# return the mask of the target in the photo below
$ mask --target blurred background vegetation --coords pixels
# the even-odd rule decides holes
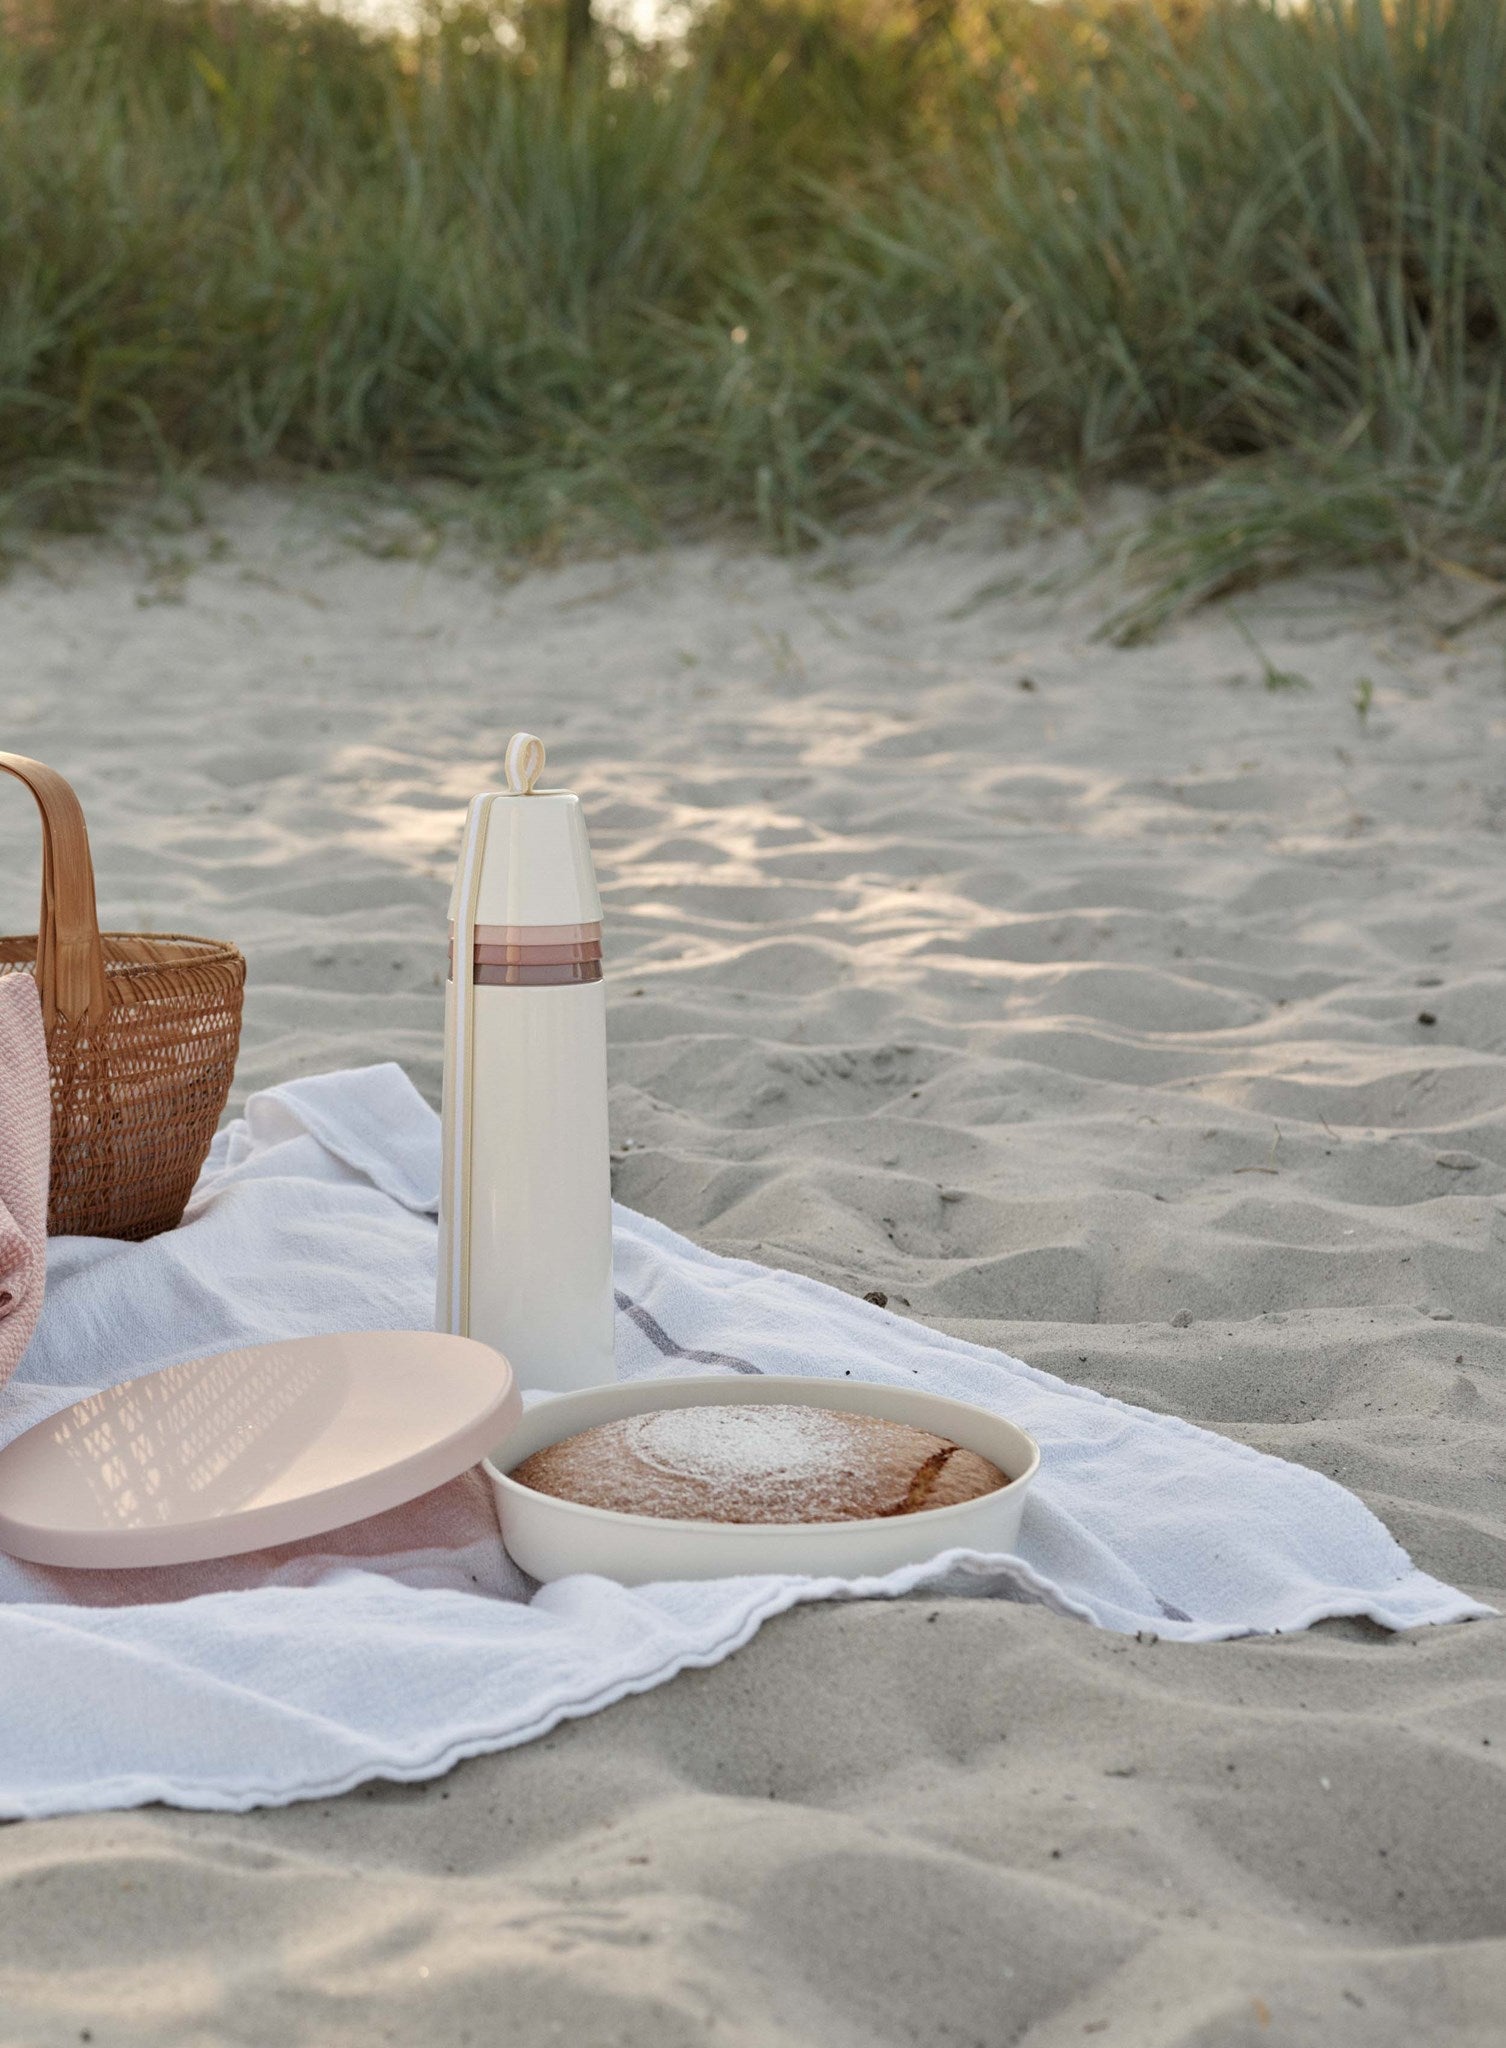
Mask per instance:
[[[260,0],[0,0],[0,491],[11,519],[79,520],[125,478],[342,472],[463,484],[512,545],[529,547],[747,523],[787,546],[908,506],[994,492],[1023,474],[1174,485],[1133,544],[1152,581],[1124,627],[1146,630],[1182,603],[1293,564],[1405,558],[1495,576],[1506,570],[1506,9],[1500,0],[1062,0],[707,0],[675,33],[644,40],[587,18],[580,0],[495,0],[430,7],[399,31]]]

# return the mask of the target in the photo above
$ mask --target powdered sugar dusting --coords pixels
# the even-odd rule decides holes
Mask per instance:
[[[630,1418],[625,1433],[632,1450],[644,1463],[662,1472],[716,1486],[772,1479],[782,1482],[809,1479],[828,1470],[848,1444],[846,1433],[831,1412],[797,1406],[748,1404],[669,1408]]]

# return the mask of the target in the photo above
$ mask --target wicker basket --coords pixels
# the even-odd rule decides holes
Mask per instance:
[[[228,1096],[238,1046],[245,964],[235,947],[211,940],[168,934],[99,933],[87,829],[75,793],[60,775],[36,761],[0,751],[0,766],[31,789],[41,814],[43,857],[39,936],[0,938],[0,972],[33,971],[37,979],[47,1039],[52,1095],[52,1140],[48,1232],[142,1239],[177,1225]]]

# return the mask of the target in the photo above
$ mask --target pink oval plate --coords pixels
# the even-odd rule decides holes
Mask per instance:
[[[521,1398],[506,1358],[480,1341],[442,1333],[376,1331],[293,1339],[198,1358],[111,1387],[46,1420],[0,1451],[0,1548],[23,1560],[66,1567],[111,1568],[191,1563],[296,1541],[395,1507],[457,1476],[494,1447],[521,1415]]]

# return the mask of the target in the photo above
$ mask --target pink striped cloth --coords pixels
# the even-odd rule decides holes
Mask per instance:
[[[50,1142],[50,1091],[47,1058],[38,993],[30,973],[0,974],[0,1386],[11,1376],[26,1349],[40,1316],[45,1283],[46,1227]]]

